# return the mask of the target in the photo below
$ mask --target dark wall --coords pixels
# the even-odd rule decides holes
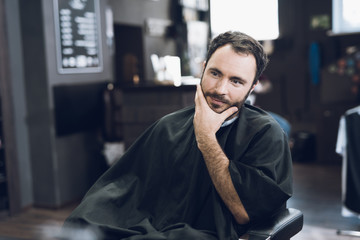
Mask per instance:
[[[336,84],[329,84],[326,76],[321,75],[319,84],[313,83],[311,78],[309,64],[309,50],[312,43],[316,42],[320,49],[320,71],[326,71],[327,67],[345,55],[347,47],[360,44],[360,34],[332,36],[328,35],[329,28],[318,28],[314,29],[310,27],[310,22],[312,17],[318,15],[328,15],[331,29],[332,0],[322,0],[316,1],[306,0],[302,1],[290,0],[279,0],[279,12],[280,38],[274,41],[275,51],[270,57],[270,62],[268,68],[265,73],[273,83],[273,89],[270,93],[263,95],[259,95],[257,99],[257,104],[267,110],[273,111],[284,116],[291,122],[293,132],[302,131],[309,132],[316,135],[317,153],[317,160],[325,162],[336,162],[340,159],[335,153],[335,145],[339,120],[341,115],[349,108],[360,103],[353,101],[340,100],[329,102],[323,100],[322,93],[325,87],[335,94],[340,94],[338,89],[342,82],[340,81]],[[333,97],[341,99],[341,95]]]
[[[16,88],[16,95],[24,95],[26,102],[26,124],[29,142],[29,147],[31,166],[31,170],[20,167],[19,171],[22,176],[25,171],[31,171],[31,178],[27,180],[32,182],[33,199],[32,204],[36,206],[57,207],[81,198],[98,176],[98,170],[101,174],[104,170],[99,167],[103,162],[98,135],[98,130],[101,126],[101,111],[103,102],[100,95],[107,82],[111,80],[110,65],[110,55],[107,46],[103,45],[104,67],[101,72],[93,73],[61,74],[57,72],[55,40],[53,2],[37,0],[28,1],[20,0],[19,4],[21,40],[22,58],[24,77],[22,81],[24,92]],[[102,29],[105,29],[105,1],[100,1],[100,6]],[[102,43],[106,42],[104,31],[101,31]]]

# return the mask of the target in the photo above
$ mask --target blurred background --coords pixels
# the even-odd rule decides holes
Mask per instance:
[[[300,209],[304,214],[305,221],[304,230],[297,235],[297,239],[342,239],[336,233],[336,229],[360,230],[359,203],[348,214],[344,213],[344,196],[347,170],[342,164],[347,161],[340,140],[340,121],[351,110],[356,112],[360,103],[360,4],[358,0],[220,0],[0,0],[0,233],[0,237],[11,237],[21,239],[40,239],[43,228],[59,226],[97,178],[116,161],[145,129],[165,114],[193,104],[195,85],[199,80],[209,41],[220,32],[235,30],[247,33],[261,42],[271,60],[260,81],[263,88],[256,90],[251,103],[273,114],[286,127],[294,162],[294,195],[287,205]],[[360,179],[360,168],[354,168],[355,179]],[[359,199],[360,193],[354,192],[346,197]],[[349,129],[359,135],[359,128]]]

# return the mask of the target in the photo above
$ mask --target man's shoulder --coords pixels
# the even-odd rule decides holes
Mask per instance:
[[[241,114],[240,121],[244,124],[256,131],[260,131],[260,130],[265,128],[267,129],[271,129],[270,132],[283,132],[279,124],[278,123],[269,113],[262,109],[245,103]]]
[[[167,130],[172,129],[178,129],[183,127],[186,125],[192,125],[193,118],[195,110],[195,106],[190,106],[184,108],[168,114],[164,116],[157,121],[156,127],[161,129],[166,128]]]
[[[195,109],[195,107],[193,106],[189,106],[184,108],[168,114],[161,118],[160,121],[163,122],[172,122],[177,121],[186,120],[193,117]]]
[[[248,121],[257,121],[266,122],[271,121],[269,122],[274,122],[274,120],[270,114],[264,110],[255,106],[247,104],[244,104],[242,112],[242,116]]]

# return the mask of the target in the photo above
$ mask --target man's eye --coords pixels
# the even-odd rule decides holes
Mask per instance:
[[[211,71],[211,75],[215,76],[215,77],[219,75],[218,72],[214,71]]]
[[[242,82],[236,79],[232,79],[231,81],[235,84],[242,84]]]

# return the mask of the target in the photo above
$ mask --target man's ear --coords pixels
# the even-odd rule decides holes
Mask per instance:
[[[259,82],[259,80],[255,80],[257,81],[252,85],[250,92],[251,94],[252,92],[255,88],[256,86]]]

